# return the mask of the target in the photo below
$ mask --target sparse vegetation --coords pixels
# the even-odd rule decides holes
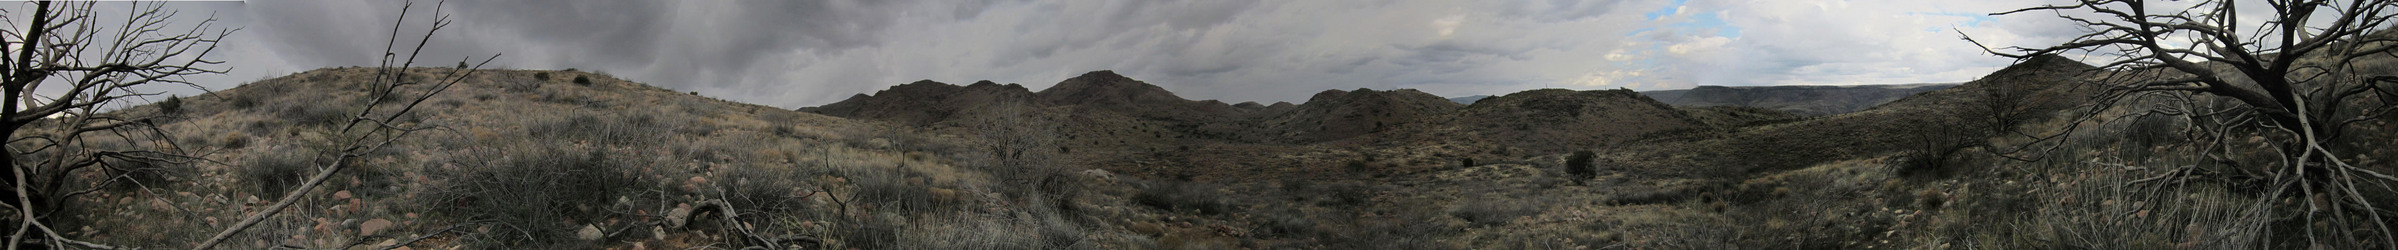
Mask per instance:
[[[577,75],[571,82],[580,85],[588,86],[592,84],[591,80],[587,76],[583,75]]]
[[[624,171],[636,165],[599,148],[581,149],[561,147],[497,147],[468,152],[453,168],[433,169],[427,174],[445,181],[426,194],[423,204],[449,204],[435,207],[435,215],[457,218],[489,218],[497,220],[496,232],[481,235],[490,246],[562,246],[575,244],[570,231],[561,229],[575,228],[609,214],[606,205],[617,203],[618,198],[638,194],[639,190],[631,189],[637,181]]]
[[[264,197],[274,194],[287,193],[289,188],[296,186],[308,177],[316,164],[315,155],[308,150],[286,146],[278,150],[254,156],[242,164],[241,173],[242,179],[254,193]]]
[[[1226,205],[1222,195],[1212,185],[1190,183],[1168,180],[1162,180],[1151,183],[1147,186],[1140,189],[1139,193],[1132,198],[1138,204],[1169,211],[1183,212],[1210,215],[1227,212],[1230,207]]]

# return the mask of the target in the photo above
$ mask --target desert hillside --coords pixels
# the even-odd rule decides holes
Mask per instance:
[[[890,249],[1017,248],[1136,249],[1448,249],[1601,247],[1668,248],[1909,248],[1968,245],[2001,248],[2038,246],[2052,233],[2092,226],[2058,218],[2106,216],[2051,201],[2100,192],[2075,184],[2117,177],[2079,170],[2084,162],[2008,161],[1973,143],[2023,140],[1974,130],[2000,111],[2018,115],[2012,126],[2036,134],[2079,125],[2119,131],[2139,118],[2072,119],[2087,109],[2077,85],[2095,68],[2070,60],[2042,56],[1975,81],[1900,98],[1861,111],[1810,117],[1759,106],[1676,107],[1629,90],[1534,90],[1490,97],[1468,105],[1412,90],[1326,90],[1303,104],[1237,104],[1181,98],[1152,84],[1101,70],[1041,90],[984,81],[962,86],[922,80],[827,105],[793,110],[731,102],[580,71],[498,70],[479,72],[405,120],[439,127],[358,159],[357,167],[307,195],[299,209],[272,218],[231,244],[251,248],[413,247],[674,249],[711,246]],[[159,126],[211,161],[182,165],[154,165],[127,173],[146,187],[105,190],[79,197],[84,207],[65,220],[70,234],[96,241],[165,246],[204,235],[263,204],[324,161],[344,106],[367,95],[357,82],[374,68],[328,68],[268,79],[183,100],[172,109],[152,104],[114,112],[173,114]],[[2061,141],[2081,159],[2151,155],[2153,140],[2085,135]],[[458,69],[413,67],[408,73],[426,78]],[[2387,138],[2387,128],[2356,133]]]
[[[13,225],[6,249],[741,249],[2398,249],[2398,89],[2398,0],[2271,1],[2270,8],[2237,8],[2250,1],[2184,1],[2164,7],[2128,0],[2033,6],[1936,0],[1897,5],[1829,5],[1781,2],[1378,1],[1371,4],[1306,1],[1095,2],[1091,1],[734,2],[594,1],[296,1],[271,4],[201,1],[29,1],[0,10],[0,146],[11,173],[0,180],[0,225]],[[1629,89],[1694,83],[1773,86],[1714,86],[1643,92]],[[1868,82],[1953,82],[1833,87],[1792,84]],[[1491,95],[1446,97],[1413,88]]]

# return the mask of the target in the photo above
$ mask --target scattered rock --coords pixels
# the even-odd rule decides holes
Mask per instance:
[[[587,225],[576,231],[576,237],[581,240],[588,241],[598,241],[604,239],[605,236],[602,230],[593,225]]]
[[[680,229],[687,223],[689,218],[694,211],[692,206],[687,203],[677,204],[677,207],[670,210],[665,214],[666,219],[668,228],[673,228]]]
[[[360,235],[374,235],[390,228],[394,222],[384,219],[377,218],[377,219],[368,220],[360,224]]]
[[[1099,169],[1089,169],[1081,172],[1082,175],[1089,177],[1093,179],[1102,180],[1113,180],[1115,175],[1111,172],[1105,170]]]

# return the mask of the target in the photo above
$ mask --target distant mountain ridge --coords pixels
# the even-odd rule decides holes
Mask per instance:
[[[1014,84],[1005,85],[983,82],[964,87],[929,81],[920,81],[822,106],[798,109],[805,112],[929,127],[964,127],[963,114],[1014,100],[1037,105],[1049,115],[1061,118],[1061,130],[1077,132],[1064,144],[1114,148],[1162,147],[1196,141],[1305,144],[1352,140],[1424,140],[1432,134],[1473,133],[1470,137],[1550,141],[1534,149],[1601,146],[1657,132],[1706,126],[1671,106],[1628,90],[1582,91],[1555,89],[1535,90],[1500,96],[1488,96],[1472,105],[1412,89],[1376,90],[1323,90],[1302,104],[1278,103],[1270,105],[1248,102],[1235,105],[1219,101],[1185,99],[1154,85],[1104,70],[1087,73],[1035,92]]]
[[[1654,99],[1676,106],[1739,106],[1763,108],[1810,116],[1822,116],[1860,111],[1875,106],[1919,93],[1949,88],[1958,85],[1953,83],[1923,83],[1915,84],[1832,86],[1700,86],[1692,89],[1649,91],[1641,92]]]

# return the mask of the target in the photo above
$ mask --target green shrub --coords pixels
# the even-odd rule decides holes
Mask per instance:
[[[236,131],[226,133],[223,138],[219,142],[224,149],[238,149],[246,147],[250,144],[251,138],[243,132]]]
[[[261,102],[258,98],[253,95],[245,94],[240,94],[226,95],[220,94],[219,96],[226,99],[228,103],[237,109],[247,109],[258,106]]]
[[[947,202],[935,199],[928,187],[921,185],[911,185],[907,179],[921,179],[917,174],[898,169],[872,170],[843,173],[844,177],[854,182],[856,188],[852,196],[856,204],[871,206],[876,211],[910,214],[929,211],[938,206],[948,206]]]
[[[183,102],[178,96],[171,96],[164,100],[157,103],[162,114],[170,114],[168,115],[179,114],[182,112]]]
[[[1184,183],[1177,181],[1157,181],[1142,189],[1133,198],[1134,202],[1147,206],[1171,211],[1186,212],[1192,212],[1211,215],[1225,212],[1229,207],[1222,201],[1222,195],[1214,188],[1208,185]]]
[[[534,76],[537,80],[543,81],[547,81],[551,80],[550,74],[547,72],[538,72],[534,74]]]
[[[1574,182],[1579,183],[1596,178],[1596,167],[1593,161],[1594,156],[1593,152],[1586,150],[1581,150],[1573,153],[1565,160],[1565,172],[1575,178]]]
[[[494,226],[488,236],[493,238],[485,243],[516,245],[554,246],[573,243],[570,230],[561,230],[578,226],[570,223],[590,223],[610,216],[605,207],[615,201],[619,194],[639,190],[635,185],[642,183],[624,171],[637,165],[610,156],[604,149],[575,149],[546,146],[516,146],[470,153],[454,166],[429,170],[427,174],[449,182],[427,192],[425,204],[442,204],[433,208],[435,215],[453,218],[491,218],[506,226]]]
[[[587,76],[578,75],[571,81],[574,83],[580,85],[588,86],[592,83]]]
[[[175,176],[195,176],[196,170],[188,165],[169,162],[145,160],[114,158],[107,159],[110,168],[104,168],[111,178],[124,178],[111,185],[114,190],[121,191],[129,191],[143,186],[154,187],[160,187],[168,185]]]
[[[248,160],[238,171],[243,180],[252,187],[253,194],[263,199],[275,199],[285,194],[289,189],[297,186],[312,174],[316,164],[314,154],[305,150],[280,149],[262,151]]]
[[[342,108],[334,105],[308,104],[294,104],[283,109],[280,114],[285,119],[289,119],[297,125],[310,126],[330,126],[349,121],[351,114]]]

